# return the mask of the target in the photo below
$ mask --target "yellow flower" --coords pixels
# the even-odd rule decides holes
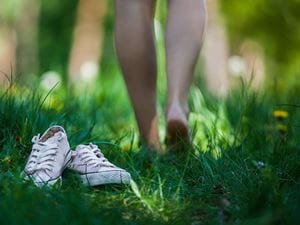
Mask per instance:
[[[288,116],[289,115],[287,111],[278,110],[274,110],[276,111],[273,111],[273,116],[278,119],[286,119]]]
[[[132,145],[130,144],[125,144],[122,146],[122,150],[125,152],[127,152],[131,150]]]
[[[286,125],[282,124],[278,124],[277,123],[276,128],[280,133],[285,134],[287,133],[288,129],[288,127]]]
[[[49,102],[48,106],[44,105],[47,107],[49,107],[56,110],[57,111],[63,110],[62,109],[64,105],[63,104],[63,100],[53,97],[50,99],[49,98]]]
[[[7,156],[5,156],[2,160],[2,162],[6,164],[10,164],[11,162],[11,157]]]
[[[29,89],[25,87],[23,87],[15,83],[13,83],[9,88],[7,93],[9,94],[7,95],[13,96],[17,96],[21,94],[24,95],[24,93],[28,93]]]

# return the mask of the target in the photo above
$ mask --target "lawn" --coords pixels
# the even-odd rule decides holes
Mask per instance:
[[[281,96],[280,101],[270,94],[252,93],[244,87],[232,92],[226,99],[218,100],[201,92],[195,85],[191,92],[191,112],[190,121],[194,146],[185,154],[169,154],[162,157],[151,153],[138,144],[138,137],[132,112],[121,79],[101,79],[100,85],[92,90],[78,93],[68,89],[62,84],[51,91],[45,92],[37,85],[35,89],[26,89],[15,84],[0,94],[0,224],[167,224],[297,224],[300,220],[300,150],[299,129],[300,108],[296,105],[284,105],[297,96]],[[63,174],[63,187],[45,188],[38,188],[29,182],[23,182],[20,176],[31,149],[31,138],[54,124],[62,125],[66,129],[72,149],[78,144],[92,142],[98,144],[108,159],[131,173],[133,181],[130,185],[110,185],[93,188],[84,187],[74,173],[67,171]],[[164,128],[162,101],[158,101],[161,116],[160,129],[163,142]]]

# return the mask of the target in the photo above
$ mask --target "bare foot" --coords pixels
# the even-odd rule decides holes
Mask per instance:
[[[178,105],[173,105],[175,106],[170,107],[167,112],[167,136],[166,138],[168,143],[172,145],[179,145],[183,144],[190,143],[189,130],[187,118],[186,114],[182,108]]]
[[[157,152],[157,153],[162,154],[164,153],[162,148],[160,144],[158,129],[158,120],[157,116],[152,120],[150,129],[148,135],[145,139],[146,142],[149,148]]]

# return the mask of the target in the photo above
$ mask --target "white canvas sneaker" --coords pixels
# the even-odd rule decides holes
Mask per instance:
[[[128,184],[131,178],[130,174],[124,170],[114,165],[107,160],[97,145],[91,144],[87,145],[79,145],[73,154],[71,163],[67,167],[79,173],[82,181],[84,185],[91,186],[95,186],[105,184],[122,184],[120,183]]]
[[[32,140],[33,144],[32,151],[29,157],[28,161],[22,174],[25,180],[32,180],[36,186],[41,186],[45,186],[43,185],[51,186],[55,184],[57,181],[60,186],[62,180],[61,175],[63,171],[71,160],[71,151],[64,128],[57,126],[51,126],[40,138],[40,135],[34,136]]]

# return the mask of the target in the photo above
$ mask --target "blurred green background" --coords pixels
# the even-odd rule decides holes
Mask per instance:
[[[9,75],[12,66],[14,76],[23,83],[31,83],[36,77],[40,77],[48,71],[53,71],[66,81],[83,79],[88,83],[96,77],[102,76],[108,79],[115,78],[119,79],[119,71],[114,49],[113,39],[114,25],[114,1],[78,1],[74,0],[63,2],[56,0],[51,1],[29,0],[2,0],[0,11],[0,69]],[[273,94],[281,95],[292,90],[299,91],[298,77],[300,72],[300,25],[300,0],[247,0],[243,1],[233,0],[207,0],[208,16],[207,34],[196,75],[200,84],[207,87],[212,92],[219,95],[218,91],[221,85],[226,95],[231,87],[235,87],[235,80],[242,78],[247,82],[251,81],[255,89],[263,87],[273,91]],[[158,52],[159,72],[164,77],[164,31],[167,14],[166,1],[158,0],[157,7],[155,25]],[[221,73],[210,69],[211,64],[220,66]],[[224,84],[215,83],[220,78]],[[90,48],[94,51],[89,53]]]

